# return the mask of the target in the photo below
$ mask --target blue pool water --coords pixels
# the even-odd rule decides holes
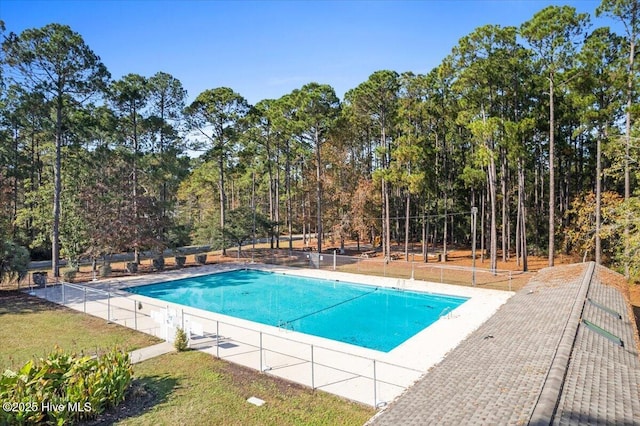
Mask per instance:
[[[445,312],[449,312],[465,302],[468,298],[400,290],[251,270],[240,270],[128,288],[129,292],[273,326],[283,327],[287,329],[381,351],[388,352],[433,323]]]

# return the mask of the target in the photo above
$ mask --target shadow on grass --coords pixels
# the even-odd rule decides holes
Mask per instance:
[[[62,306],[16,290],[4,290],[0,292],[0,316],[4,314],[28,314],[46,311],[59,310],[65,309]]]
[[[169,396],[178,383],[178,379],[167,376],[145,376],[133,381],[127,393],[125,400],[118,406],[102,414],[95,419],[80,423],[84,426],[102,426],[111,425],[118,421],[139,416],[150,410],[150,409],[167,401]]]

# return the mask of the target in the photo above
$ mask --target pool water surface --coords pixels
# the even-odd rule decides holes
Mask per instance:
[[[254,270],[237,270],[153,284],[126,288],[128,292],[200,309],[355,345],[384,352],[389,352],[468,300],[463,297],[403,290],[297,276]]]

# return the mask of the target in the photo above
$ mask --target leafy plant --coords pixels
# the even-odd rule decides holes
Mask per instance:
[[[187,333],[181,328],[177,328],[175,336],[174,345],[177,351],[182,352],[188,349],[188,340]]]
[[[7,369],[0,378],[0,399],[5,403],[14,404],[15,410],[0,410],[0,424],[33,424],[37,423],[70,424],[95,417],[106,409],[116,406],[124,400],[126,390],[132,379],[132,370],[129,355],[116,348],[99,357],[79,356],[67,353],[58,348],[45,358],[41,358],[36,362],[30,359],[17,373]]]
[[[563,243],[564,248],[567,253],[576,252],[587,255],[593,255],[595,248],[595,209],[596,201],[594,192],[588,192],[574,199],[565,215],[568,225],[565,231]],[[623,223],[623,215],[620,211],[623,199],[617,193],[605,191],[602,195],[602,227],[600,231],[600,236],[603,242],[603,255],[608,258],[614,257],[618,244],[615,243],[622,238],[623,231],[619,225]]]
[[[152,260],[154,270],[161,271],[164,269],[165,261],[163,256],[162,255],[158,255],[157,257]]]
[[[63,271],[63,277],[64,281],[69,282],[71,282],[76,276],[77,271],[74,269],[67,269]]]
[[[23,278],[27,274],[29,259],[29,254],[27,249],[10,241],[1,240],[0,243],[0,281],[6,277],[10,279],[18,278],[19,279]]]
[[[111,264],[105,264],[101,266],[100,265],[99,272],[100,276],[103,277],[107,277],[111,275],[112,269],[110,265]]]
[[[184,267],[184,266],[186,262],[186,256],[182,256],[178,255],[180,256],[175,256],[175,260],[176,266],[180,268]]]

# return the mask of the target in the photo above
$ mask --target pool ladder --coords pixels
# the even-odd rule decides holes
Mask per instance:
[[[294,327],[292,323],[290,321],[280,320],[278,323],[278,328],[279,328],[285,331],[294,331]]]
[[[447,318],[448,320],[449,318],[450,320],[452,311],[451,307],[445,307],[439,315],[438,317],[439,319],[445,316],[446,314]]]

